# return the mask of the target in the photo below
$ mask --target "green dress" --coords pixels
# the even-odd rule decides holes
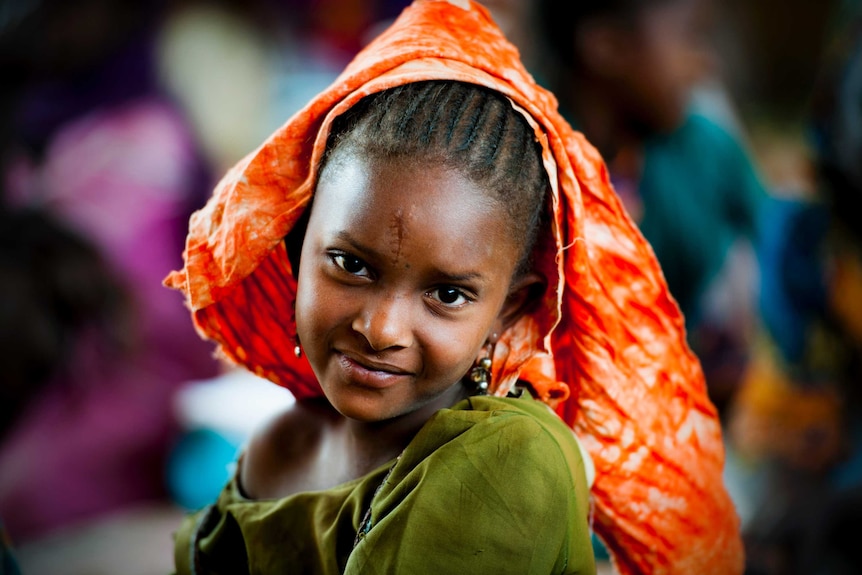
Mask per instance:
[[[243,497],[235,475],[214,504],[186,518],[176,535],[175,557],[177,574],[411,574],[578,574],[595,572],[588,521],[589,497],[584,460],[572,431],[545,405],[526,396],[522,398],[473,397],[435,413],[397,459],[363,477],[327,490],[294,494],[279,500],[250,500]]]

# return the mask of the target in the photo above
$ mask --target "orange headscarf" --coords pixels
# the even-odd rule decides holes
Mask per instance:
[[[595,149],[560,117],[554,96],[537,85],[521,64],[516,49],[504,39],[484,8],[467,0],[416,0],[389,29],[362,51],[334,83],[230,171],[218,185],[209,204],[192,216],[183,270],[171,274],[165,284],[185,292],[199,333],[215,341],[225,357],[292,391],[299,398],[321,395],[321,390],[306,360],[295,358],[293,304],[296,288],[283,240],[306,207],[315,188],[315,176],[332,120],[366,95],[406,83],[436,79],[458,80],[486,86],[506,95],[534,127],[553,188],[553,222],[539,246],[538,265],[550,282],[543,304],[500,336],[493,355],[493,393],[504,395],[518,377],[527,380],[575,431],[593,457],[597,474],[592,492],[595,502],[595,529],[608,545],[620,573],[741,573],[743,562],[738,520],[722,482],[723,449],[717,413],[708,399],[700,366],[686,344],[682,317],[668,290],[653,252],[624,211],[611,186],[605,166]]]

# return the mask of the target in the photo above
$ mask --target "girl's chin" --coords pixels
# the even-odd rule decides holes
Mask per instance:
[[[426,419],[440,409],[450,407],[462,399],[462,395],[457,393],[446,393],[430,398],[399,398],[387,393],[346,392],[342,391],[338,393],[326,393],[328,399],[333,408],[346,418],[367,424],[382,423],[413,416]]]
[[[378,397],[369,397],[365,394],[340,392],[342,393],[326,393],[327,398],[334,409],[340,413],[343,417],[365,423],[376,423],[395,418],[405,412],[410,412],[409,406],[402,409],[397,408],[397,402],[388,398],[383,394],[374,394]]]

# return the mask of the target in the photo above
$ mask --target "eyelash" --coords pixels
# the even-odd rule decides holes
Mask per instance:
[[[455,286],[443,285],[427,291],[425,295],[432,299],[434,303],[447,309],[457,309],[475,301],[475,296],[469,294],[463,289]],[[368,265],[361,259],[346,253],[340,252],[331,252],[329,256],[334,265],[343,272],[351,276],[365,278],[372,277],[371,271],[368,269]],[[456,301],[463,300],[456,303],[448,303],[441,300],[440,293],[444,291],[452,292],[456,297]],[[358,271],[350,271],[348,268],[348,262],[361,266]],[[364,269],[366,273],[359,273]]]

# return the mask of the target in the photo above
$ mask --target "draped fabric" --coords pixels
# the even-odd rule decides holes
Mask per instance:
[[[538,393],[579,436],[595,462],[597,476],[592,489],[595,530],[606,543],[620,573],[742,573],[743,556],[738,519],[722,482],[723,448],[717,413],[708,398],[700,365],[686,344],[683,320],[652,251],[622,207],[611,186],[605,165],[596,150],[560,116],[554,96],[537,85],[522,65],[516,49],[504,39],[484,8],[467,0],[416,0],[396,22],[361,52],[335,82],[231,170],[218,185],[210,202],[191,218],[183,270],[170,274],[165,284],[185,292],[199,334],[216,342],[224,357],[292,391],[299,399],[323,394],[308,364],[293,355],[295,328],[293,307],[296,285],[283,240],[304,211],[314,190],[316,173],[332,120],[366,95],[407,83],[439,78],[484,85],[507,96],[535,129],[552,186],[553,220],[540,240],[534,260],[549,286],[541,304],[501,335],[493,353],[493,394],[504,396],[519,377],[530,382]]]

